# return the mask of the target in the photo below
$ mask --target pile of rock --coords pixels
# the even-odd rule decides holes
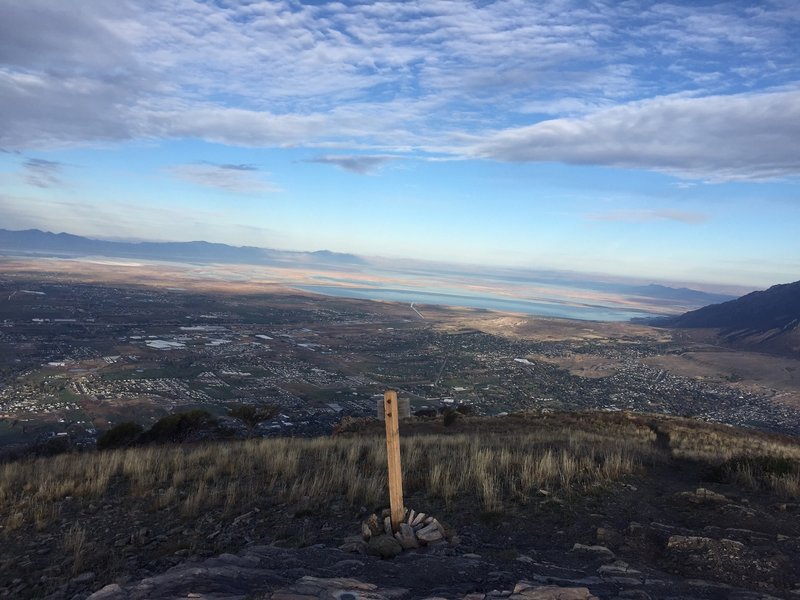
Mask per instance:
[[[367,544],[367,548],[371,553],[386,557],[395,556],[405,550],[411,550],[423,546],[448,543],[446,530],[437,519],[422,512],[407,509],[397,531],[393,531],[389,510],[384,510],[380,517],[373,513],[362,525],[362,538]]]

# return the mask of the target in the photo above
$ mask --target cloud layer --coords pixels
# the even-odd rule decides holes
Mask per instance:
[[[700,178],[712,180],[767,179],[800,174],[800,90],[762,94],[743,94],[697,98],[679,96],[659,98],[601,110],[584,117],[544,121],[531,126],[508,129],[491,135],[472,148],[477,156],[510,161],[557,161],[572,164],[588,164],[659,170],[686,178]]]
[[[269,147],[298,146],[339,152],[312,160],[363,173],[379,165],[384,155],[435,156],[522,161],[557,161],[660,170],[681,177],[720,180],[797,176],[800,63],[795,33],[800,22],[800,8],[788,0],[719,4],[586,2],[566,0],[548,3],[505,0],[489,3],[431,0],[423,4],[398,2],[336,3],[258,2],[225,6],[191,0],[133,0],[123,3],[89,0],[68,6],[48,0],[0,2],[0,147],[16,150],[45,149],[139,139],[195,138],[236,146]],[[194,166],[182,175],[199,180],[204,177]]]
[[[235,193],[248,194],[260,194],[280,191],[278,187],[262,178],[259,174],[259,169],[253,165],[245,164],[218,164],[204,162],[172,166],[167,172],[179,179],[193,184]]]
[[[23,177],[27,183],[36,187],[43,188],[57,187],[62,185],[62,181],[60,176],[63,165],[59,162],[36,158],[29,158],[23,164]]]
[[[333,165],[350,172],[361,174],[367,174],[375,171],[387,163],[399,157],[393,156],[369,155],[329,155],[325,156],[318,156],[305,162]]]
[[[672,221],[685,224],[696,225],[705,223],[709,220],[709,216],[703,213],[665,209],[643,209],[639,210],[620,210],[602,213],[595,213],[587,216],[590,220],[601,221],[631,223],[642,223],[664,221]]]

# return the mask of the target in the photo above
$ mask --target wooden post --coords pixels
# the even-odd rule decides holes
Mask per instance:
[[[384,395],[384,401],[386,436],[388,463],[388,479],[392,528],[395,532],[399,530],[399,526],[403,519],[404,515],[401,462],[400,455],[399,424],[399,409],[396,391],[387,391]]]

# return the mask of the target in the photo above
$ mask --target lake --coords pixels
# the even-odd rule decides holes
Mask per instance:
[[[657,316],[648,312],[622,307],[523,299],[476,294],[462,294],[421,290],[373,287],[350,287],[330,285],[294,285],[296,289],[330,296],[399,302],[414,303],[424,316],[424,305],[454,306],[505,312],[523,313],[540,316],[574,319],[604,321],[627,321],[635,317]]]

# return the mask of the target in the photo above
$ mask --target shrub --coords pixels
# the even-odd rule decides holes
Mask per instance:
[[[68,436],[54,436],[43,442],[34,446],[31,450],[31,454],[35,456],[50,457],[55,456],[73,451],[75,448]]]
[[[726,461],[711,470],[709,477],[712,481],[723,482],[734,482],[741,474],[746,473],[750,475],[756,480],[760,480],[770,476],[783,477],[794,474],[800,473],[800,463],[791,459],[778,456],[737,456]]]
[[[418,417],[431,418],[435,418],[437,415],[437,411],[434,409],[421,409],[414,412],[414,416]]]
[[[210,425],[215,421],[207,410],[197,409],[190,411],[168,415],[158,421],[146,432],[140,437],[141,441],[161,443],[166,442],[181,442],[185,441],[205,427]]]
[[[134,422],[123,422],[113,427],[101,435],[97,441],[97,448],[101,450],[118,448],[132,446],[139,438],[144,430],[142,426]]]
[[[446,408],[443,412],[443,424],[448,427],[454,424],[458,418],[459,414],[458,412],[450,408]]]
[[[242,421],[252,428],[259,423],[272,419],[279,414],[279,409],[272,405],[237,404],[229,408],[229,415]]]
[[[462,415],[470,416],[475,414],[475,409],[472,405],[460,404],[455,410]]]

